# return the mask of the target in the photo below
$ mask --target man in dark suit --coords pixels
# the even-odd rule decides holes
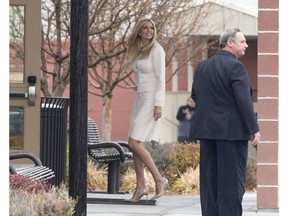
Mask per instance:
[[[219,44],[221,49],[216,55],[201,62],[197,66],[195,72],[191,95],[196,104],[193,118],[190,129],[190,137],[196,139],[200,140],[200,193],[202,216],[242,216],[242,201],[245,191],[246,169],[248,153],[248,142],[250,139],[255,146],[260,140],[260,135],[258,123],[253,108],[252,93],[248,76],[245,68],[238,58],[244,55],[247,47],[246,39],[239,29],[229,29],[222,33],[219,40]]]

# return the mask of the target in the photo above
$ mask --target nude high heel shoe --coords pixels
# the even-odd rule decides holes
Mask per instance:
[[[142,197],[142,196],[146,195],[146,200],[148,200],[148,192],[149,192],[147,188],[146,187],[143,191],[133,198],[127,199],[125,199],[125,201],[132,202],[139,202]]]
[[[154,195],[151,199],[152,200],[154,200],[162,196],[166,193],[166,189],[168,188],[168,180],[165,178],[163,181],[163,182],[160,188],[160,192],[159,193]]]

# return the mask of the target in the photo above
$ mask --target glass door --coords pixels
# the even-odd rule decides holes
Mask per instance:
[[[29,151],[39,156],[40,150],[40,73],[41,61],[40,57],[41,41],[41,0],[10,0],[9,7],[9,94],[10,98],[9,103],[10,108],[9,119],[10,151]]]

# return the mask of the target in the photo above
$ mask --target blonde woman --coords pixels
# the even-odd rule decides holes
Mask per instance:
[[[160,120],[165,99],[165,53],[163,48],[156,40],[156,36],[157,36],[155,24],[151,19],[141,19],[134,27],[130,36],[128,39],[128,48],[127,53],[137,80],[137,92],[131,116],[128,144],[133,153],[133,159],[137,182],[132,198],[127,200],[131,202],[138,202],[144,194],[147,198],[149,192],[145,185],[144,166],[146,166],[151,173],[154,179],[156,188],[156,194],[150,199],[156,199],[162,196],[165,192],[168,186],[168,180],[160,174],[150,154],[144,146],[145,141],[158,141],[159,134]]]

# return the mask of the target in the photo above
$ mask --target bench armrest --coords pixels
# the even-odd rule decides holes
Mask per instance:
[[[9,160],[19,159],[23,159],[26,158],[32,160],[36,166],[42,166],[42,163],[39,158],[35,155],[31,153],[25,152],[12,152],[11,154],[10,152]]]

